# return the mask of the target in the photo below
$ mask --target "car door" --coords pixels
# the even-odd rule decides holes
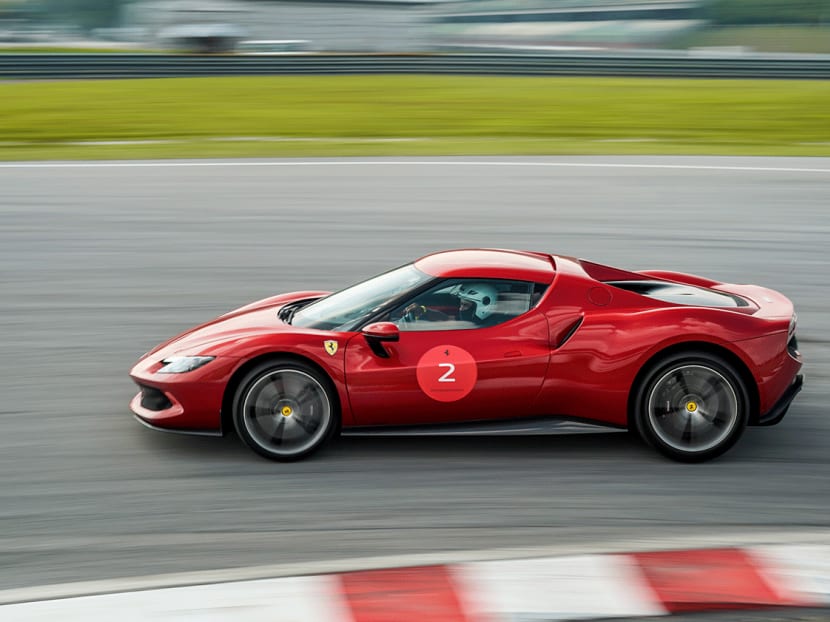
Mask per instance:
[[[519,281],[468,279],[450,279],[404,303],[381,319],[394,322],[400,330],[398,342],[383,343],[381,356],[363,334],[357,334],[348,341],[345,357],[346,381],[352,411],[357,425],[407,425],[515,418],[532,414],[531,407],[546,374],[551,352],[547,319],[539,312],[530,308],[538,293],[538,285]],[[486,318],[462,317],[465,300],[458,300],[465,287],[482,301],[482,292],[499,292],[483,298],[495,300]],[[407,320],[405,311],[415,308],[421,315],[417,320]]]

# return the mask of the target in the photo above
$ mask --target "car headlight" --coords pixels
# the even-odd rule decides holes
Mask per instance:
[[[172,356],[161,361],[165,365],[156,372],[159,373],[183,373],[192,371],[212,361],[216,357],[210,356]]]
[[[788,337],[792,337],[794,334],[796,330],[797,324],[797,314],[793,312],[793,315],[790,321],[788,332]]]

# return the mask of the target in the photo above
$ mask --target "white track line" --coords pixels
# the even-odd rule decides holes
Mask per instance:
[[[172,160],[168,161],[99,161],[69,162],[8,162],[0,163],[0,169],[62,169],[105,168],[189,168],[212,167],[299,167],[303,166],[322,167],[387,166],[445,166],[500,167],[596,168],[631,169],[765,172],[816,173],[830,174],[829,168],[710,165],[591,162],[476,161],[442,160],[414,160],[410,161],[386,160],[338,160],[334,161],[322,160],[300,161],[251,161],[239,160],[229,161],[201,160],[191,161]]]

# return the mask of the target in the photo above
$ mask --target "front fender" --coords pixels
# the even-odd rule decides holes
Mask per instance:
[[[231,384],[255,361],[274,356],[285,355],[299,357],[312,363],[330,378],[336,389],[341,408],[341,418],[344,425],[352,425],[352,420],[345,380],[345,356],[346,344],[357,333],[343,333],[309,330],[298,333],[266,335],[246,338],[225,346],[231,348],[237,361],[231,376]],[[331,355],[324,342],[335,342],[337,346],[335,353]]]

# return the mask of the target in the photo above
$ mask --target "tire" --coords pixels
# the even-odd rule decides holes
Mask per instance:
[[[633,420],[641,437],[665,456],[681,462],[702,462],[720,456],[732,447],[742,435],[747,425],[749,414],[749,393],[739,372],[729,363],[721,358],[707,352],[685,352],[667,356],[651,366],[640,383],[636,394]]]
[[[239,437],[255,452],[269,459],[280,461],[292,461],[302,459],[320,448],[331,438],[339,426],[339,410],[334,387],[330,379],[311,366],[302,362],[288,359],[274,359],[255,367],[242,379],[235,393],[233,404],[233,423]]]

